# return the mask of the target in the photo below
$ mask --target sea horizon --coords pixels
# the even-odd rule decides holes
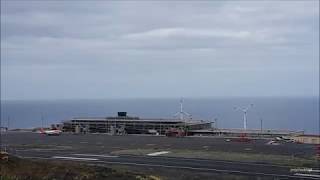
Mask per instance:
[[[194,119],[199,119],[212,122],[217,119],[217,128],[233,128],[242,129],[242,112],[234,110],[234,106],[240,108],[253,104],[253,108],[248,111],[248,129],[260,129],[262,119],[264,129],[282,129],[304,131],[308,134],[319,134],[319,97],[307,97],[234,97],[226,98],[222,97],[214,98],[196,98],[184,97],[184,110],[192,115]],[[117,111],[127,111],[129,116],[138,116],[142,118],[173,118],[175,113],[179,110],[179,104],[180,98],[123,98],[119,99],[114,98],[110,99],[69,99],[47,100],[1,100],[1,116],[2,126],[7,126],[9,118],[9,129],[20,128],[30,128],[41,127],[42,118],[45,122],[45,126],[56,123],[60,123],[64,120],[72,119],[74,117],[97,117],[116,116]]]

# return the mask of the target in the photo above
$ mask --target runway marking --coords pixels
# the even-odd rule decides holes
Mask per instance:
[[[157,152],[146,154],[149,156],[156,156],[164,154],[171,153],[168,151],[159,151],[161,152]]]
[[[57,151],[66,150],[64,149],[45,149],[35,148],[33,149],[16,149],[16,151]]]
[[[225,170],[209,168],[204,168],[190,167],[184,166],[166,165],[156,164],[138,163],[122,162],[108,161],[95,161],[98,163],[116,164],[127,165],[146,166],[156,167],[173,168],[183,169],[198,170],[212,171],[217,172],[236,173],[243,174],[256,175],[271,176],[280,177],[284,177],[289,178],[287,177],[294,178],[313,179],[319,179],[316,177],[312,177],[310,176],[306,177],[287,175],[275,174],[271,174],[256,172],[252,172],[233,170]]]
[[[71,155],[80,156],[87,156],[91,157],[89,156],[94,157],[103,157],[112,158],[116,158],[120,156],[107,155],[103,155],[89,154],[73,154]]]
[[[320,173],[320,170],[319,169],[307,168],[293,168],[295,169],[290,169],[290,172],[315,172]]]
[[[299,173],[295,173],[294,175],[307,177],[311,177],[320,178],[320,175],[314,174],[307,174]]]
[[[318,177],[304,176],[299,176],[298,173],[293,175],[289,175],[273,174],[269,174],[257,172],[251,172],[232,170],[225,170],[209,168],[204,168],[190,167],[184,166],[164,165],[156,164],[138,163],[122,162],[110,161],[106,161],[96,160],[98,161],[93,161],[97,163],[114,164],[130,165],[143,166],[151,166],[155,167],[174,168],[183,169],[198,170],[202,170],[220,172],[235,173],[244,174],[255,175],[274,176],[290,178],[297,178],[310,179],[314,179],[318,180]],[[50,158],[32,157],[23,157],[23,158],[42,159],[54,159],[54,157],[61,157],[59,156],[55,156]],[[70,158],[73,158],[69,160],[78,160],[72,157]],[[79,158],[82,159],[93,159],[91,158]],[[65,160],[67,159],[61,158],[61,160]],[[71,157],[66,157],[69,158]]]
[[[89,158],[81,158],[73,157],[59,156],[54,156],[51,158],[56,159],[63,159],[78,160],[92,161],[96,161],[99,159]]]
[[[160,158],[164,159],[162,158],[173,159],[182,159],[188,161],[197,161],[201,162],[206,161],[206,162],[210,161],[222,163],[237,164],[249,165],[253,165],[269,167],[275,167],[286,168],[290,168],[291,166],[280,165],[272,164],[252,163],[254,162],[243,162],[239,161],[239,162],[219,160],[211,159],[202,159],[190,158],[182,157],[184,158],[179,157],[169,156],[163,156]],[[131,155],[124,155],[127,156],[133,156]],[[134,156],[132,157],[136,157],[138,156]]]

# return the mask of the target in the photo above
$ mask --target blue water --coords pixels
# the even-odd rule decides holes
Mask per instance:
[[[212,120],[217,117],[219,128],[243,128],[242,113],[234,110],[234,106],[243,107],[253,103],[254,107],[248,112],[248,128],[260,129],[260,118],[263,123],[263,128],[301,130],[305,130],[306,133],[319,133],[319,99],[315,97],[313,98],[223,98],[201,99],[185,99],[184,110],[192,114],[194,119]],[[1,111],[2,126],[7,126],[9,116],[9,124],[10,128],[24,128],[41,127],[41,116],[45,125],[56,123],[75,117],[84,116],[97,116],[101,117],[110,116],[114,116],[119,111],[127,111],[129,115],[144,117],[154,117],[171,118],[179,109],[179,99],[126,99],[114,100],[66,100],[44,101],[1,101]]]

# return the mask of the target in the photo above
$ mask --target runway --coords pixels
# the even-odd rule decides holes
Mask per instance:
[[[49,137],[30,133],[18,134],[7,135],[4,142],[13,147],[21,147],[19,148],[10,149],[11,153],[23,158],[36,159],[42,159],[56,161],[76,161],[98,165],[119,165],[132,166],[144,168],[152,167],[156,169],[174,169],[186,171],[210,173],[218,173],[275,178],[286,179],[319,179],[320,177],[318,172],[312,175],[301,172],[297,172],[291,171],[292,167],[269,164],[264,163],[242,162],[215,160],[175,157],[169,157],[163,156],[164,152],[155,152],[150,155],[124,155],[126,154],[116,155],[110,153],[114,150],[129,148],[146,147],[164,147],[169,145],[172,148],[180,148],[178,144],[185,145],[182,147],[190,146],[191,149],[203,148],[204,144],[211,146],[216,149],[228,147],[228,143],[220,139],[196,138],[183,139],[159,137],[138,137],[134,136],[118,137],[95,135],[82,136],[70,135],[55,137]],[[265,146],[264,143],[259,141],[254,144],[238,144],[237,148],[239,151],[245,148],[251,148],[262,149],[263,146],[268,147],[261,153],[267,153],[271,148],[271,152],[276,151],[274,147]],[[289,153],[294,153],[299,150],[306,150],[304,152],[311,150],[309,146],[289,145],[289,147],[293,147]],[[279,146],[280,151],[287,148],[284,146]],[[45,145],[49,147],[41,148],[37,145]],[[230,144],[229,148],[236,145]],[[134,145],[132,142],[136,142]]]
[[[45,148],[63,147],[67,148],[80,149],[83,151],[94,152],[97,154],[110,153],[111,151],[127,149],[138,149],[136,148],[146,149],[150,148],[157,149],[175,149],[200,150],[230,152],[247,152],[249,148],[251,153],[283,155],[286,155],[298,157],[307,157],[316,153],[315,145],[300,144],[288,143],[277,146],[266,146],[267,140],[255,140],[251,143],[226,142],[224,138],[187,137],[183,138],[169,138],[161,136],[138,136],[134,135],[126,136],[112,136],[101,134],[89,134],[83,135],[63,134],[60,136],[46,136],[34,133],[26,133],[10,132],[10,133],[2,135],[3,144],[7,144],[9,146],[22,146],[26,145],[39,146],[50,146]]]
[[[189,170],[199,172],[199,171],[208,173],[212,172],[217,173],[224,173],[244,175],[251,176],[260,176],[275,177],[285,179],[318,179],[320,176],[305,176],[305,175],[292,172],[290,167],[255,163],[249,163],[226,161],[220,161],[199,159],[185,158],[168,157],[158,156],[141,156],[125,155],[117,156],[102,154],[77,154],[65,152],[64,153],[53,151],[40,152],[38,151],[22,151],[16,154],[23,158],[38,159],[52,160],[73,161],[79,161],[88,163],[93,164],[102,165],[113,164],[135,166],[148,167],[165,168],[178,169]]]

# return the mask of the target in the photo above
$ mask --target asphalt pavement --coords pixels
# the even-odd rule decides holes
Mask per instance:
[[[319,172],[313,173],[312,177],[309,173],[292,171],[291,167],[268,164],[230,161],[212,160],[189,158],[185,158],[158,156],[150,156],[144,155],[140,156],[128,155],[116,155],[109,154],[115,150],[150,147],[151,146],[155,149],[163,147],[178,148],[201,149],[205,146],[217,150],[236,147],[231,151],[241,151],[245,148],[250,147],[257,151],[261,148],[261,153],[276,153],[281,150],[281,153],[296,154],[303,156],[311,150],[313,146],[289,144],[289,148],[283,145],[278,147],[279,149],[273,148],[276,146],[266,146],[264,141],[257,141],[253,143],[246,144],[240,143],[241,144],[227,142],[223,139],[203,138],[175,138],[142,136],[118,136],[96,135],[63,135],[55,137],[45,136],[33,133],[10,133],[2,136],[3,144],[7,145],[11,153],[23,158],[68,161],[78,161],[92,164],[103,165],[113,164],[122,165],[161,168],[179,169],[198,172],[237,174],[251,176],[273,177],[284,179],[320,179]],[[45,145],[47,148],[40,148]]]

